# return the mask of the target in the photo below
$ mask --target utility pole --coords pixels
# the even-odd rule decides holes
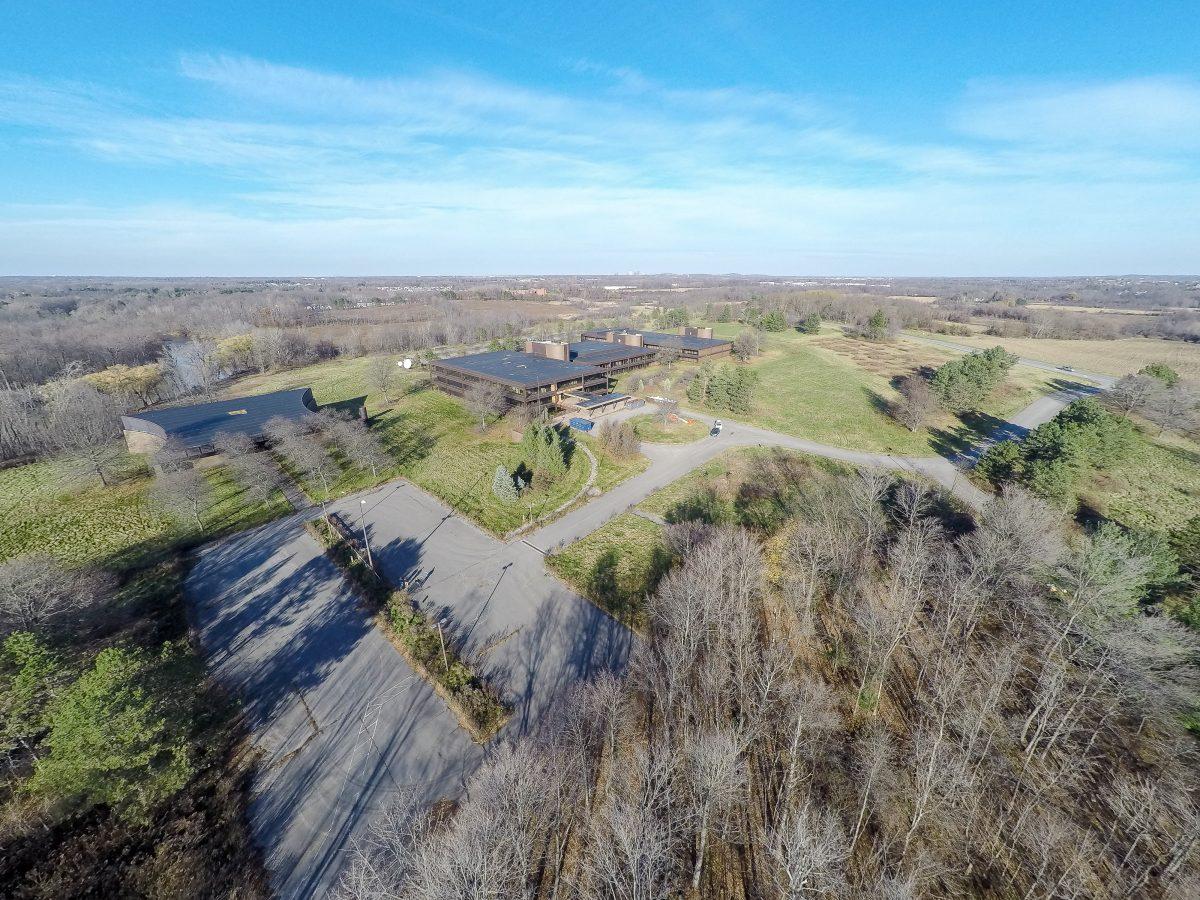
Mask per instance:
[[[360,499],[360,527],[362,532],[368,565],[374,571],[373,560],[369,540],[368,533],[365,526],[365,511],[366,499]]]
[[[436,624],[438,629],[441,648],[441,652],[443,660],[444,670],[448,672],[448,662],[443,630],[443,626],[446,621],[446,618],[440,618]]]

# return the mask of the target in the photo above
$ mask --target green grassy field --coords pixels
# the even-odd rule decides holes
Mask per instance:
[[[69,473],[60,462],[48,461],[0,471],[0,561],[35,551],[45,551],[70,564],[99,563],[118,569],[134,568],[163,550],[265,522],[291,509],[279,493],[267,505],[248,502],[240,485],[218,466],[204,471],[213,490],[213,501],[204,514],[205,529],[198,532],[193,524],[174,519],[155,504],[147,493],[152,479],[139,459],[130,456],[120,468],[117,482],[106,487],[93,480],[81,480]]]
[[[659,422],[652,413],[633,417],[629,420],[639,440],[654,443],[688,443],[706,436],[709,432],[710,426],[707,421],[675,422],[664,424]]]
[[[365,396],[375,424],[397,465],[378,477],[348,467],[331,487],[330,496],[342,496],[391,477],[404,476],[495,534],[504,534],[570,500],[585,485],[591,466],[583,453],[572,454],[567,475],[549,490],[528,489],[516,503],[503,503],[492,494],[491,485],[497,466],[503,465],[511,471],[522,461],[519,447],[511,440],[505,421],[483,433],[459,401],[428,386],[423,371],[397,371],[397,385],[388,398],[369,392],[364,381],[370,357],[335,360],[287,372],[245,377],[226,391],[236,396],[310,385],[318,403],[325,405]],[[599,464],[597,486],[603,491],[645,468],[647,461],[641,456],[617,460],[586,437],[575,436],[596,454]],[[308,483],[304,489],[319,503],[324,492]]]
[[[1177,527],[1200,513],[1200,444],[1175,435],[1156,436],[1152,428],[1138,430],[1133,452],[1121,463],[1109,471],[1094,471],[1080,487],[1079,496],[1084,506],[1126,527],[1145,530],[1164,531]]]
[[[581,593],[634,630],[645,630],[645,597],[656,588],[659,579],[670,565],[669,555],[662,540],[661,526],[628,511],[612,519],[600,529],[557,553],[547,557],[547,566]]]
[[[990,432],[1000,420],[1052,390],[1056,375],[1019,367],[1011,373],[1006,384],[989,398],[977,413],[960,416],[941,413],[926,428],[912,433],[892,420],[885,410],[898,397],[890,382],[894,376],[925,367],[935,367],[956,355],[906,341],[872,342],[843,336],[839,328],[826,327],[819,335],[807,335],[792,331],[763,334],[763,354],[746,364],[757,370],[760,377],[753,412],[733,417],[767,428],[836,446],[909,455],[954,454]],[[620,389],[629,391],[637,380],[652,376],[671,380],[671,385],[657,384],[643,392],[675,397],[688,406],[686,396],[674,383],[690,364],[676,363],[670,371],[658,366],[625,375]],[[714,326],[715,336],[733,338],[747,326],[725,324]],[[715,416],[723,415],[718,409],[704,410]]]

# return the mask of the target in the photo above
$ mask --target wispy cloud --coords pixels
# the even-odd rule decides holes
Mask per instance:
[[[1144,147],[1200,152],[1200,80],[1171,77],[1158,77],[1085,84],[1041,83],[1009,84],[983,81],[971,83],[956,121],[966,133],[994,140],[1042,145],[1081,145],[1091,147]]]
[[[184,55],[177,73],[193,90],[193,107],[164,110],[143,99],[74,82],[49,83],[0,76],[0,121],[108,164],[175,172],[182,185],[196,168],[226,175],[230,187],[213,197],[164,197],[164,204],[123,208],[9,208],[0,214],[0,269],[32,272],[36,240],[73,235],[126,261],[226,253],[226,271],[250,271],[250,251],[264,254],[260,272],[298,271],[315,258],[329,261],[324,271],[515,271],[626,268],[805,271],[963,271],[938,260],[969,259],[974,270],[1004,270],[1003,258],[1041,259],[1070,218],[1075,252],[1049,271],[1081,271],[1088,260],[1116,264],[1113,249],[1123,245],[1160,264],[1184,255],[1175,245],[1200,231],[1200,170],[1184,152],[1197,135],[1198,86],[1176,78],[1082,86],[971,84],[940,130],[921,141],[898,139],[812,97],[737,85],[708,90],[659,83],[635,71],[579,62],[576,72],[597,84],[572,90],[536,90],[471,71],[436,70],[399,78],[359,78],[228,55]]]

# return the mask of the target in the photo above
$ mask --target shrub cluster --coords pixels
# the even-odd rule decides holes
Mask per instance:
[[[752,408],[759,375],[755,370],[729,365],[714,368],[711,364],[706,363],[701,365],[694,378],[687,386],[687,396],[692,402],[706,405],[710,407],[736,413],[749,412]]]
[[[931,381],[931,387],[942,406],[952,411],[976,408],[1003,382],[1009,371],[1017,362],[1018,357],[998,346],[987,350],[973,353],[944,363],[937,371]]]
[[[1108,468],[1120,462],[1132,447],[1133,427],[1129,421],[1113,415],[1094,399],[1085,398],[1075,401],[1053,419],[1034,430],[1023,443],[1005,442],[993,446],[980,459],[976,471],[994,484],[1021,483],[1040,496],[1064,504],[1071,498],[1077,480],[1087,468]]]

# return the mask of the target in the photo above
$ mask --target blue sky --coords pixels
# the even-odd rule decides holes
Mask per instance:
[[[6,5],[0,33],[0,274],[281,275],[722,272],[790,274],[1196,274],[1200,269],[1200,20],[1195,2],[1123,3],[597,3],[264,3],[40,2]]]

